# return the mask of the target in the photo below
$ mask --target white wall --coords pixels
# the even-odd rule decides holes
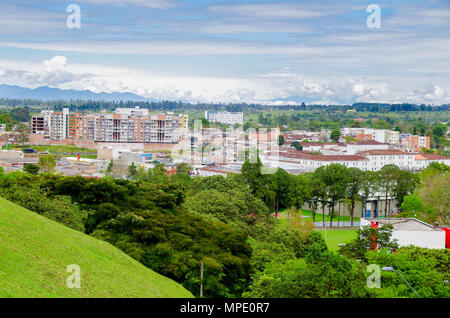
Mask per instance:
[[[433,249],[445,249],[445,233],[443,230],[439,231],[398,231],[394,230],[392,236],[393,239],[397,239],[399,246],[405,246],[412,245],[420,247],[428,248]]]

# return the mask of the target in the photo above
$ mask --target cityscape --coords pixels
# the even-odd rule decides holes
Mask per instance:
[[[142,299],[144,306],[172,314],[288,313],[300,307],[343,304],[394,298],[396,306],[418,298],[437,299],[444,307],[450,297],[450,62],[448,51],[450,8],[445,0],[409,3],[414,12],[395,1],[369,4],[358,1],[284,1],[82,0],[72,4],[46,0],[39,3],[20,0],[0,4],[6,27],[0,31],[0,298],[31,300],[91,298],[95,307],[99,298],[114,299],[115,306],[105,304],[109,309],[127,304],[124,299]]]

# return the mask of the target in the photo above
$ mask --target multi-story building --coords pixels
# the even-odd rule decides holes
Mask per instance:
[[[233,125],[236,124],[243,125],[243,113],[241,112],[211,112],[205,111],[205,117],[208,121],[213,122],[217,122],[225,124]]]
[[[50,110],[44,110],[39,114],[33,115],[31,121],[32,133],[37,134],[44,135],[45,139],[59,140],[66,139],[68,135],[69,110],[65,107],[62,112],[57,112]]]
[[[431,147],[431,138],[427,136],[421,136],[405,134],[401,134],[401,143],[412,146],[419,150],[423,148],[430,149]]]
[[[177,143],[180,139],[184,137],[188,129],[188,116],[186,115],[169,113],[161,115],[149,115],[148,110],[137,108],[119,108],[112,114],[103,113],[97,114],[92,114],[70,113],[67,108],[62,112],[44,111],[40,114],[34,115],[32,119],[32,134],[44,134],[46,139],[53,140],[72,139],[93,141],[97,142],[152,143]]]

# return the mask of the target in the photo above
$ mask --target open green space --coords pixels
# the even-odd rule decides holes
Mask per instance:
[[[133,297],[192,297],[191,293],[175,282],[154,272],[110,244],[64,226],[35,213],[31,212],[0,197],[0,297]],[[68,288],[66,282],[71,273],[67,271],[67,267],[72,264],[79,265],[81,272],[81,288]]]
[[[39,152],[48,152],[53,155],[74,156],[77,154],[84,158],[95,159],[97,158],[97,150],[93,149],[78,147],[71,145],[13,145],[11,144],[6,147],[10,150],[13,149],[19,149],[28,148],[33,149]]]
[[[357,230],[349,229],[343,229],[341,230],[326,230],[326,243],[328,247],[331,251],[337,251],[339,248],[339,244],[345,244],[351,241],[357,237]],[[319,232],[325,237],[325,231],[323,230],[316,230]]]
[[[280,220],[284,220],[288,218],[288,214],[285,209],[281,209],[283,210],[279,210],[278,215]],[[350,222],[350,216],[345,216],[341,215],[340,217],[339,215],[339,221],[342,222]],[[316,216],[315,221],[318,222],[322,222],[323,220],[323,214],[319,213],[316,213]],[[307,210],[302,210],[301,214],[305,217],[311,217],[311,211]],[[330,220],[330,216],[326,214],[325,217],[325,221],[329,222]],[[338,221],[338,216],[336,215],[333,219],[333,223]],[[360,218],[355,216],[354,218],[354,222],[359,222]],[[359,215],[357,213],[361,211],[355,211],[355,215]],[[275,212],[272,214],[275,215]]]

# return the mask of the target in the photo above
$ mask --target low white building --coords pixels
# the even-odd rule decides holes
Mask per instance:
[[[208,121],[213,122],[217,122],[225,124],[233,125],[236,124],[243,125],[243,120],[244,116],[242,112],[211,112],[205,111],[205,117]]]
[[[371,218],[362,218],[360,221],[360,228],[374,223],[378,226],[382,226],[385,224],[390,224],[393,226],[392,239],[397,239],[400,247],[413,245],[414,246],[432,249],[442,249],[446,248],[445,243],[446,235],[445,231],[441,229],[414,218],[379,218],[375,219]]]

